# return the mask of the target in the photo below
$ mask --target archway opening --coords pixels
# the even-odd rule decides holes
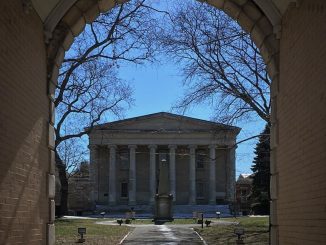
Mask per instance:
[[[223,1],[219,2],[210,3],[223,10],[234,19],[238,21],[241,26],[250,34],[256,45],[260,50],[263,57],[267,65],[270,76],[273,81],[273,84],[276,84],[278,80],[278,42],[273,31],[273,27],[270,22],[251,1],[239,1],[238,3],[231,1]],[[75,37],[83,30],[86,23],[94,21],[100,12],[105,12],[113,6],[112,2],[108,1],[102,1],[97,4],[91,6],[78,2],[69,11],[59,24],[57,30],[53,33],[59,34],[52,39],[49,45],[49,71],[51,74],[49,84],[51,94],[54,96],[54,89],[56,84],[60,66],[64,58],[64,54],[70,47]],[[274,92],[278,90],[274,88]]]

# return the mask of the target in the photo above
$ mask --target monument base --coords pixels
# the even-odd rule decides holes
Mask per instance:
[[[169,195],[156,195],[155,198],[155,211],[154,222],[164,222],[173,221],[172,207],[173,197],[170,193]]]

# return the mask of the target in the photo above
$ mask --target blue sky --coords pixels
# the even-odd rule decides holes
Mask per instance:
[[[165,62],[165,64],[137,65],[133,65],[125,66],[120,68],[120,77],[131,82],[134,89],[134,95],[135,103],[133,107],[126,112],[126,118],[164,111],[170,112],[171,107],[182,94],[183,92],[182,82],[183,78],[180,73],[178,67],[172,62]],[[246,142],[239,145],[236,151],[236,173],[237,177],[241,173],[251,173],[250,167],[254,156],[253,151],[258,139],[254,139]],[[257,117],[250,122],[235,124],[239,127],[243,129],[236,140],[239,141],[261,133],[265,125],[263,121]],[[207,105],[199,105],[184,114],[187,116],[208,120],[212,118],[212,112]]]

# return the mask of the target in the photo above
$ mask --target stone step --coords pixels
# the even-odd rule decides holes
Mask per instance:
[[[220,217],[226,217],[231,216],[230,211],[228,205],[173,205],[173,214],[179,218],[189,218],[193,217],[193,212],[203,212],[205,217],[216,217],[216,212],[220,212]],[[109,207],[105,205],[97,205],[96,207],[97,213],[105,212],[109,215],[121,215],[123,216],[126,212],[131,211],[130,206],[126,205],[113,206]],[[153,215],[154,211],[154,207],[150,205],[133,205],[133,211],[137,213],[135,214],[140,217],[149,217]]]

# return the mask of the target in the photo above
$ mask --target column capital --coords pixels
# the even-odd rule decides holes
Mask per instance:
[[[157,149],[157,145],[155,144],[151,144],[147,146],[149,147],[147,148],[153,149]]]
[[[168,145],[168,148],[171,149],[176,149],[177,147],[177,145],[173,144]]]
[[[111,149],[112,148],[116,149],[117,147],[117,145],[113,144],[109,144],[108,143],[107,148]]]
[[[131,149],[136,149],[137,147],[137,145],[128,145],[128,148]]]

